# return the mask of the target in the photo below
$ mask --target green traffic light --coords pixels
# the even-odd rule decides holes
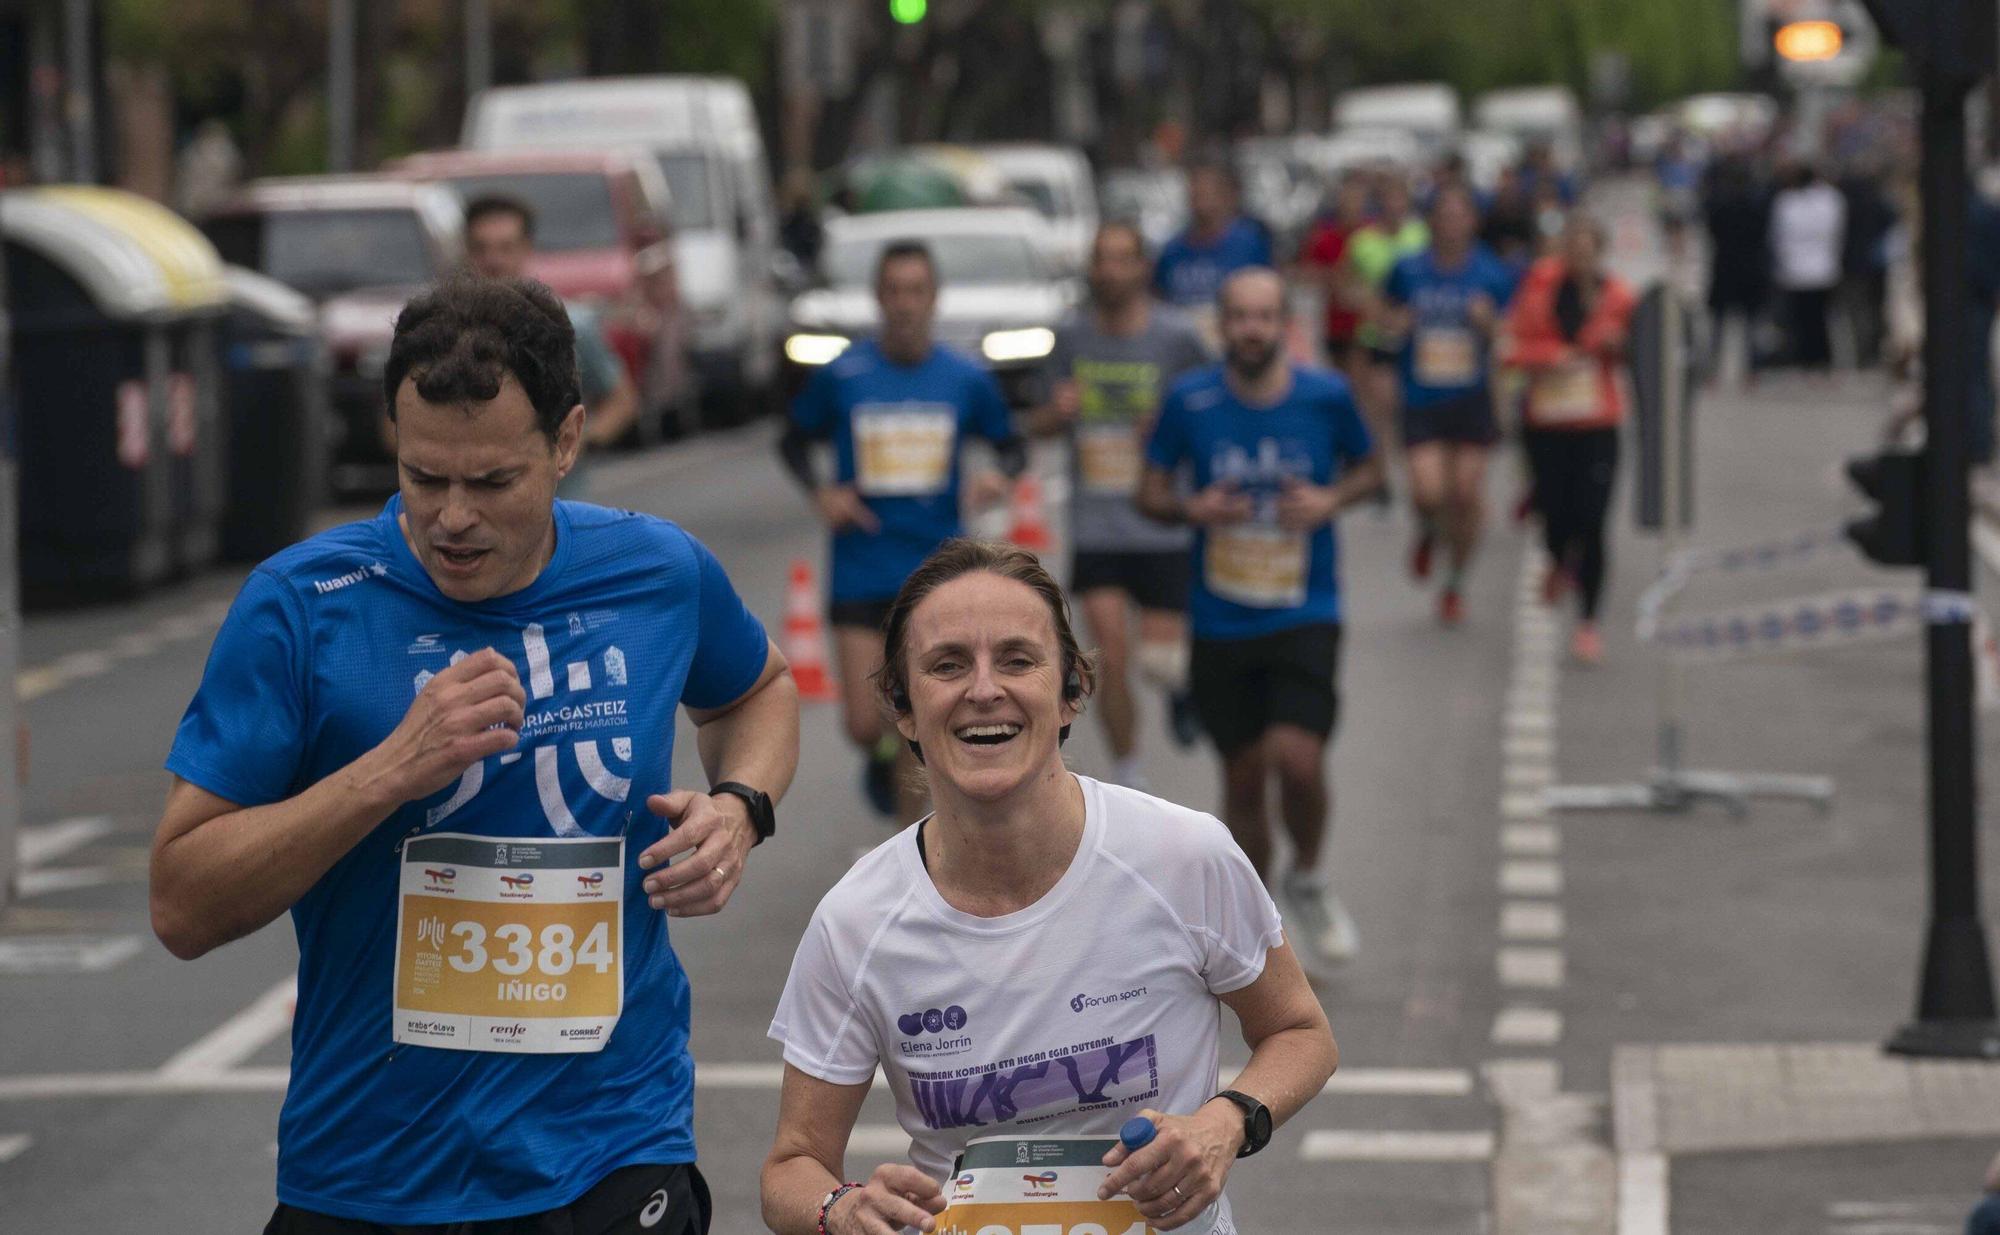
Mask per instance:
[[[928,0],[890,0],[890,15],[895,22],[908,25],[920,23],[927,14]]]

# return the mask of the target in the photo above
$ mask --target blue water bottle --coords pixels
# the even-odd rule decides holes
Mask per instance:
[[[1119,1135],[1120,1140],[1128,1155],[1150,1144],[1157,1134],[1157,1128],[1152,1119],[1144,1116],[1134,1116],[1122,1125]]]

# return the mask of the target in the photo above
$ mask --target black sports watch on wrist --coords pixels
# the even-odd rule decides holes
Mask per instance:
[[[775,813],[770,797],[763,792],[738,782],[726,781],[712,785],[710,795],[729,794],[738,797],[745,802],[756,837],[753,847],[772,837],[775,832]]]
[[[1273,1121],[1269,1109],[1256,1099],[1237,1091],[1225,1090],[1215,1096],[1227,1100],[1241,1109],[1244,1115],[1244,1142],[1237,1154],[1238,1158],[1248,1157],[1260,1151],[1268,1145],[1273,1131]]]

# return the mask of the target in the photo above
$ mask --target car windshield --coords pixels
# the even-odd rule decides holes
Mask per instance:
[[[325,298],[365,287],[423,282],[435,273],[421,222],[415,211],[404,209],[371,210],[288,210],[210,220],[204,230],[225,262],[255,270],[314,298]]]
[[[1016,233],[987,232],[951,234],[923,238],[938,266],[941,285],[1015,284],[1037,282],[1043,278],[1034,250],[1026,238]],[[838,287],[869,286],[873,282],[878,255],[887,242],[884,238],[834,240],[822,255],[822,269],[829,284]]]
[[[606,176],[600,173],[527,173],[523,172],[450,177],[449,184],[468,203],[485,196],[496,195],[518,199],[535,213],[535,248],[541,252],[561,252],[622,247],[623,243]]]
[[[697,153],[663,153],[658,156],[659,165],[669,185],[674,226],[680,230],[697,230],[715,227],[710,185],[712,170],[707,156]]]
[[[1053,219],[1059,216],[1062,211],[1053,185],[1043,181],[1023,178],[1009,180],[1009,189],[1023,198],[1045,217]]]

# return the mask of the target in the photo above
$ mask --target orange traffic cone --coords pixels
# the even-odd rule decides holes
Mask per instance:
[[[811,567],[806,559],[795,559],[791,566],[787,597],[783,647],[801,702],[829,702],[837,699],[837,692],[828,668],[826,638]]]
[[[1012,502],[1011,519],[1007,539],[1016,545],[1034,552],[1042,552],[1053,548],[1053,537],[1044,508],[1041,486],[1032,472],[1024,472],[1017,480]]]

